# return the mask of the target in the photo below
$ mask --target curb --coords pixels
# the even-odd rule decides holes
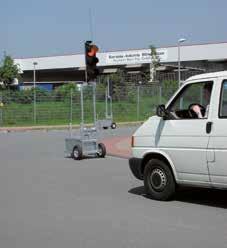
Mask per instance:
[[[44,130],[48,131],[49,130],[64,130],[69,129],[69,125],[55,125],[53,126],[33,126],[15,127],[0,127],[0,132],[4,133],[9,132],[20,132],[29,131]],[[131,126],[140,125],[144,122],[140,121],[135,121],[137,122],[121,122],[117,123],[117,126],[122,127],[127,126]],[[72,129],[79,129],[80,127],[80,125],[78,124],[76,125],[72,125]],[[84,126],[90,127],[93,125],[91,124],[87,124]]]

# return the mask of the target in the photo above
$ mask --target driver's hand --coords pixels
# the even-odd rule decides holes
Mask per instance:
[[[197,114],[198,118],[203,118],[203,116],[202,116],[200,107],[198,105],[194,105],[193,107],[192,105],[192,110]]]

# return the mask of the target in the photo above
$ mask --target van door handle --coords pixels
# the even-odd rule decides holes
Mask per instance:
[[[213,122],[207,122],[206,125],[206,132],[208,135],[211,131]]]

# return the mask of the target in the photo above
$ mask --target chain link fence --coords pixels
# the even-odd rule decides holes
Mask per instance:
[[[46,125],[66,125],[70,123],[75,124],[80,124],[81,120],[81,111],[80,88],[76,90],[71,89],[62,95],[55,92],[46,92],[45,94],[35,91],[31,94],[22,93],[22,95],[17,92],[0,92],[0,126],[23,126]],[[118,87],[113,94],[112,102],[113,116],[115,122],[122,122],[141,121],[145,120],[150,116],[154,114],[157,105],[166,102],[175,91],[177,87],[159,84],[157,85],[136,85],[124,87]],[[93,109],[92,86],[84,86],[84,117],[85,123],[93,123]],[[104,87],[97,87],[96,94],[96,111],[97,119],[105,119],[106,111],[106,91]]]

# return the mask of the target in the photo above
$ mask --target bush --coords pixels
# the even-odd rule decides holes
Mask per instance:
[[[53,92],[53,96],[54,96],[56,101],[61,100],[59,101],[66,99],[70,99],[71,91],[72,89],[73,95],[74,98],[79,96],[79,92],[78,87],[76,83],[68,83],[66,84],[65,84],[56,88]]]
[[[6,104],[12,103],[27,104],[31,104],[34,100],[34,90],[33,88],[31,89],[19,91],[17,90],[6,90],[1,92],[2,97],[3,99],[3,103]],[[43,89],[41,89],[37,87],[36,90],[36,98],[39,99],[43,97],[47,100],[50,99],[47,97],[51,94],[49,92]]]

